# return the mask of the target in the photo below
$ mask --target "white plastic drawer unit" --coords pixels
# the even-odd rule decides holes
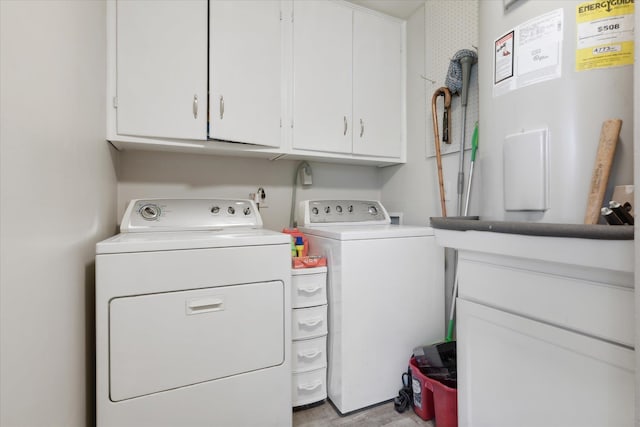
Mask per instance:
[[[294,341],[292,347],[292,372],[295,373],[308,371],[318,369],[327,366],[326,341],[326,336],[311,339]]]
[[[119,401],[279,365],[284,361],[285,318],[284,313],[284,284],[279,281],[257,283],[115,298],[110,301],[109,312],[110,397],[112,401]]]
[[[299,373],[294,373],[292,376],[292,402],[294,407],[304,405],[322,400],[327,396],[326,384],[327,368],[322,368],[316,370]]]
[[[327,304],[326,284],[327,272],[327,267],[316,267],[318,268],[298,269],[292,270],[292,307],[295,308],[309,307]]]
[[[296,309],[292,310],[292,339],[294,340],[312,338],[322,336],[327,334],[327,306],[325,305],[315,307]]]

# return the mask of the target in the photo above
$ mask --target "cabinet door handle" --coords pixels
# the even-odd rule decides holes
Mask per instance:
[[[224,100],[223,96],[220,96],[219,102],[220,106],[220,119],[223,119],[224,113]]]
[[[343,135],[347,136],[346,135],[348,127],[347,120],[346,116],[343,116],[344,126]]]
[[[360,119],[360,127],[361,127],[360,132],[360,136],[362,139],[364,132],[364,123],[362,119]]]
[[[193,113],[194,119],[197,119],[198,115],[198,99],[197,94],[194,94],[192,106]]]

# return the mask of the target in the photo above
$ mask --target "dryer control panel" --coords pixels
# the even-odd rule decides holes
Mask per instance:
[[[297,220],[299,226],[319,225],[337,225],[344,224],[353,225],[390,224],[390,218],[385,209],[379,201],[357,200],[306,200],[299,203]]]
[[[211,230],[219,230],[238,227],[253,228],[261,228],[263,223],[256,204],[252,200],[236,199],[137,199],[130,202],[124,214],[120,228],[121,232],[170,231]]]

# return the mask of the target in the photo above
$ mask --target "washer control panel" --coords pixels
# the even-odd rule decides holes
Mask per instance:
[[[300,202],[298,209],[298,225],[302,226],[309,225],[334,225],[343,224],[356,225],[360,224],[364,225],[373,224],[390,224],[390,219],[385,209],[379,201],[355,200],[308,200]]]
[[[260,214],[255,203],[251,200],[237,199],[137,199],[130,202],[124,215],[120,228],[122,232],[165,231],[212,230],[220,230],[232,227],[261,228],[262,222]]]

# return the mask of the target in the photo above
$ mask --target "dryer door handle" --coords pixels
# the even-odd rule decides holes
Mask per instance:
[[[208,297],[192,299],[186,301],[186,314],[191,315],[224,310],[224,301],[222,297],[216,296]]]

